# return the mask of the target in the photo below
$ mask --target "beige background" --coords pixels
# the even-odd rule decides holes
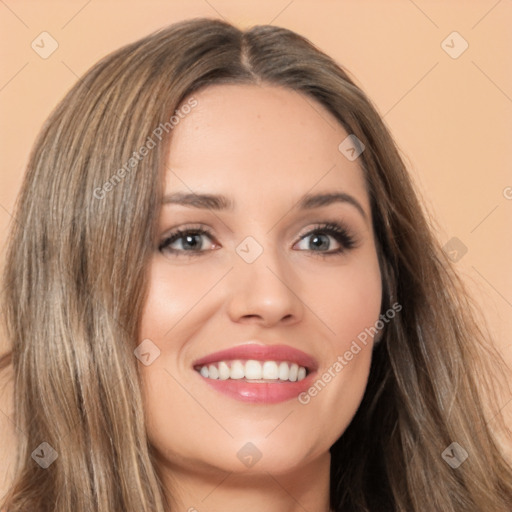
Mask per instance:
[[[1,47],[0,56],[1,165],[0,170],[0,264],[3,260],[5,242],[13,208],[31,146],[46,116],[81,75],[102,56],[163,26],[185,18],[200,16],[224,18],[242,27],[269,23],[290,28],[305,36],[347,68],[372,99],[397,140],[422,195],[427,209],[435,216],[442,244],[456,236],[468,249],[456,265],[473,288],[508,363],[512,364],[512,229],[512,143],[512,31],[512,0],[443,1],[421,0],[368,1],[312,0],[237,1],[231,0],[159,1],[23,1],[5,0],[0,2]],[[1,379],[0,406],[0,495],[4,489],[4,475],[11,466],[10,440],[15,433],[6,375]],[[48,49],[50,39],[39,34],[47,31],[58,44],[58,49],[45,60],[31,48],[32,41]],[[508,396],[503,400],[504,411],[512,411]],[[467,43],[469,47],[454,59]]]

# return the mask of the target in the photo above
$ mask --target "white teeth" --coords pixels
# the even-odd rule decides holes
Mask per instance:
[[[248,360],[245,364],[245,378],[250,379],[257,380],[262,378],[262,364],[258,361],[252,360]]]
[[[278,369],[277,363],[273,361],[267,361],[263,363],[262,374],[263,379],[278,379],[279,374]]]
[[[298,365],[295,363],[290,366],[289,380],[293,382],[297,380],[298,372]]]
[[[240,361],[236,360],[238,361],[234,361],[231,365],[230,374],[230,378],[233,379],[241,379],[245,377],[245,371],[244,364]]]
[[[295,363],[285,362],[267,361],[245,360],[247,361],[235,360],[233,361],[220,361],[216,363],[203,366],[199,369],[199,373],[205,378],[225,380],[230,379],[236,380],[245,378],[247,380],[291,381],[292,382],[303,380],[307,374],[306,368],[302,367]]]
[[[288,363],[284,362],[281,362],[279,366],[279,379],[282,380],[288,380],[289,376],[289,367]]]
[[[218,367],[219,375],[219,379],[222,380],[227,380],[230,376],[230,370],[228,366],[225,362],[220,362]]]
[[[212,364],[208,366],[209,375],[208,377],[212,379],[217,379],[219,378],[219,374],[218,369],[215,365]]]

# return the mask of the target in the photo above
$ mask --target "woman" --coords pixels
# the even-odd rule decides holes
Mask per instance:
[[[21,432],[15,478],[3,505],[6,510],[102,511],[246,510],[287,511],[508,511],[512,502],[512,469],[486,424],[493,409],[483,404],[497,402],[494,372],[503,364],[474,317],[468,297],[428,225],[396,147],[370,101],[339,66],[299,35],[281,28],[263,25],[243,32],[220,20],[197,19],[178,23],[114,52],[95,65],[64,98],[46,123],[32,153],[18,203],[6,261],[4,307],[15,375],[16,422]]]

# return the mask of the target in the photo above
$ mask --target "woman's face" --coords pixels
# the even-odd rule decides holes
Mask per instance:
[[[373,339],[366,333],[378,322],[381,303],[381,279],[371,223],[370,206],[363,173],[352,151],[346,151],[348,134],[330,113],[316,101],[297,92],[268,85],[214,85],[194,95],[198,105],[173,128],[167,166],[165,192],[168,197],[161,210],[157,241],[149,268],[149,290],[141,322],[140,335],[143,384],[148,434],[161,460],[175,471],[269,472],[276,476],[311,463],[328,460],[330,447],[348,426],[362,399],[369,372]],[[205,195],[225,198],[229,205],[218,199],[200,199]],[[325,194],[339,194],[336,200],[321,199]],[[182,205],[175,200],[188,196]],[[340,232],[330,231],[329,223]]]

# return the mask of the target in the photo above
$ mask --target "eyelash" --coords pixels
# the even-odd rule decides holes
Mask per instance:
[[[316,234],[330,235],[340,244],[340,248],[330,252],[320,251],[308,250],[306,251],[316,253],[322,257],[327,257],[341,254],[355,247],[356,241],[346,228],[339,224],[334,222],[326,222],[319,224],[314,228],[301,236],[299,241]],[[168,248],[171,244],[187,235],[205,235],[213,241],[214,237],[209,230],[202,228],[189,228],[185,229],[179,229],[169,235],[162,241],[158,247],[160,252],[166,252],[183,255],[194,257],[209,251],[204,251],[192,250],[188,251],[172,249]]]

